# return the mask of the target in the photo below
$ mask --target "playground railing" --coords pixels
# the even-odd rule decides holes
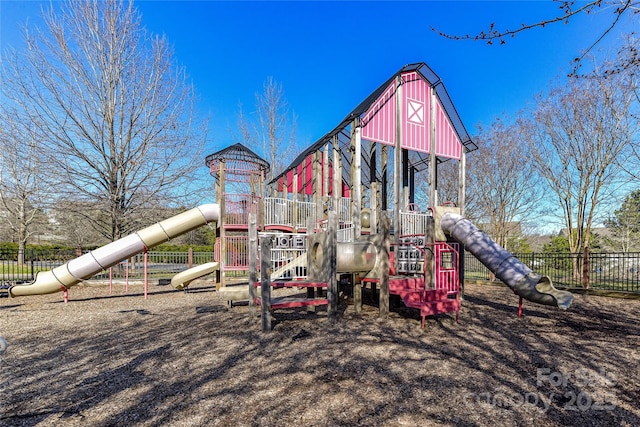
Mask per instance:
[[[227,226],[244,226],[248,224],[248,216],[251,211],[253,205],[259,203],[259,197],[248,194],[224,194],[225,202],[224,224]]]
[[[264,199],[264,219],[263,221],[265,226],[274,226],[272,225],[289,227],[293,228],[293,201],[288,199],[268,197]]]
[[[400,226],[401,230],[400,235],[415,235],[426,234],[428,229],[428,219],[432,215],[429,213],[423,213],[410,211],[406,212],[400,211]]]
[[[308,219],[312,217],[316,205],[312,202],[308,202],[298,201],[297,204],[297,217],[295,217],[296,227],[301,228],[306,228]]]
[[[337,207],[335,209],[338,215],[338,222],[347,222],[352,221],[351,213],[351,198],[346,197],[339,198]],[[328,202],[329,209],[334,209],[334,202],[333,198],[329,197]]]
[[[264,200],[264,226],[283,226],[293,228],[303,229],[307,227],[308,218],[313,217],[316,206],[315,203],[306,201],[296,201],[284,198],[266,197]],[[338,218],[340,222],[348,222],[352,220],[350,213],[350,198],[343,197],[339,199],[337,207]],[[329,208],[333,210],[333,199],[328,197]]]
[[[307,277],[306,261],[307,253],[305,249],[285,248],[273,248],[271,251],[272,279],[299,280],[306,279]]]
[[[353,242],[355,239],[355,226],[350,222],[343,222],[345,223],[340,223],[339,228],[337,232],[337,242]]]

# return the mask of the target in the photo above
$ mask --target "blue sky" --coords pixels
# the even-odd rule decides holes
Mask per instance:
[[[368,1],[232,2],[210,1],[136,1],[147,30],[166,35],[174,47],[176,60],[185,67],[198,95],[198,111],[211,117],[211,140],[207,150],[215,151],[233,142],[228,129],[237,121],[238,103],[242,103],[246,114],[253,110],[255,94],[269,75],[283,85],[287,101],[297,116],[297,132],[300,146],[305,147],[332,129],[358,104],[392,74],[405,64],[425,61],[443,80],[469,132],[473,135],[476,123],[488,124],[496,117],[513,116],[552,81],[567,74],[572,59],[593,42],[599,29],[604,29],[611,11],[575,18],[572,22],[526,32],[502,45],[489,46],[483,42],[446,40],[432,31],[431,27],[455,34],[476,33],[495,21],[499,27],[513,28],[559,13],[557,5],[549,1],[420,1],[400,2]],[[0,0],[0,43],[3,50],[9,46],[20,47],[20,25],[29,19],[30,25],[38,24],[41,2]],[[618,31],[607,36],[603,48],[619,39]]]

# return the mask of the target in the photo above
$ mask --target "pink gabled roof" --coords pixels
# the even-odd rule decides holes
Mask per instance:
[[[303,163],[309,154],[319,150],[336,139],[342,153],[343,176],[348,185],[350,181],[350,171],[351,159],[347,149],[350,145],[350,127],[354,119],[358,118],[363,128],[363,139],[388,144],[394,144],[395,136],[390,135],[389,131],[381,128],[386,125],[381,121],[375,120],[378,115],[386,114],[388,120],[395,120],[395,114],[390,113],[391,108],[395,113],[396,77],[401,76],[402,85],[408,87],[403,93],[403,100],[406,104],[408,100],[421,101],[410,97],[415,96],[416,91],[423,91],[423,108],[431,108],[426,103],[426,88],[433,90],[435,94],[436,123],[440,123],[442,133],[437,135],[436,155],[442,160],[448,158],[460,158],[462,151],[468,152],[476,150],[477,146],[471,139],[450,98],[442,81],[424,62],[404,66],[373,92],[350,113],[342,121],[337,127],[323,136],[296,157],[293,162],[270,182],[276,182],[283,176]],[[429,136],[423,131],[420,137],[425,137],[423,142],[416,136],[411,142],[403,143],[409,149],[417,153],[421,163],[426,162],[428,156],[425,150]],[[368,154],[363,149],[363,182],[367,187],[370,180],[368,166]],[[405,129],[406,134],[420,133],[418,116],[413,118],[412,124]],[[404,108],[403,121],[410,120]],[[424,109],[423,120],[431,120]],[[407,98],[404,92],[412,95]],[[413,105],[419,107],[420,101]]]

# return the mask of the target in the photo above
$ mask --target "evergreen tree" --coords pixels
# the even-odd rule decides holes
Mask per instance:
[[[611,229],[611,236],[608,243],[617,250],[624,252],[640,251],[640,189],[628,193],[619,209],[614,211],[614,216],[605,222],[605,225]]]

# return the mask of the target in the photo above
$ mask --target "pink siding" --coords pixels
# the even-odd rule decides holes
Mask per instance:
[[[438,156],[459,159],[461,158],[462,149],[462,145],[442,106],[438,100],[436,100],[436,155]]]
[[[395,97],[396,83],[392,82],[377,100],[371,106],[363,116],[361,120],[362,125],[361,136],[364,139],[369,140],[388,145],[395,145],[396,133],[396,110],[395,106],[396,102]]]
[[[430,143],[430,88],[427,82],[418,76],[416,72],[402,74],[404,83],[402,91],[403,104],[402,119],[402,147],[410,150],[429,153]]]
[[[430,86],[416,71],[402,74],[403,83],[402,92],[402,132],[403,138],[402,147],[411,150],[426,153],[430,152],[431,123]],[[384,144],[395,145],[396,133],[396,91],[394,81],[371,106],[362,117],[362,138]],[[436,120],[436,155],[443,157],[461,159],[462,146],[456,133],[438,100],[436,100],[435,110]]]

